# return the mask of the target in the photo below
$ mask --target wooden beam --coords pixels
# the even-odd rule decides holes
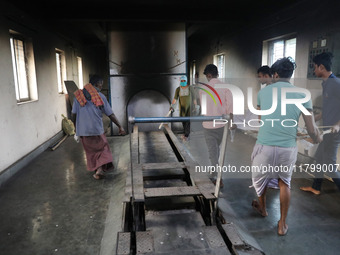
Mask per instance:
[[[200,191],[197,187],[193,186],[181,186],[179,187],[174,187],[154,188],[147,188],[143,191],[146,193],[144,193],[146,198],[168,197],[172,197],[189,196],[201,195]]]
[[[165,163],[145,163],[141,164],[142,170],[146,170],[157,169],[161,170],[162,169],[178,169],[185,168],[187,167],[185,163],[183,162],[167,162]]]

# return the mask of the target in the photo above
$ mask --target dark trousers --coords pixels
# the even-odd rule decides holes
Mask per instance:
[[[220,128],[212,129],[208,129],[204,128],[204,135],[209,155],[210,162],[211,166],[214,166],[218,165],[219,156],[220,152],[220,143],[221,145],[224,129],[224,127]],[[215,173],[211,173],[211,179],[216,179],[217,175],[216,171]]]
[[[184,136],[187,137],[189,136],[190,132],[190,121],[186,122],[182,122],[182,123],[184,130]]]
[[[314,171],[316,177],[314,180],[312,187],[317,190],[321,190],[323,179],[323,174],[325,173],[332,178],[334,182],[337,186],[340,191],[340,175],[339,171],[340,171],[336,165],[337,157],[337,153],[340,142],[340,132],[335,134],[328,134],[324,135],[323,140],[319,145],[316,152],[315,157],[316,162],[315,169],[321,169],[321,171]]]

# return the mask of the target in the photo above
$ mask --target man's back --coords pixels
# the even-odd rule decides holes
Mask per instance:
[[[233,101],[232,94],[230,90],[226,88],[218,88],[217,84],[222,84],[222,82],[215,78],[210,80],[209,85],[215,89],[221,100],[221,103],[215,94],[213,92],[212,94],[215,100],[215,101],[205,92],[200,91],[200,95],[201,103],[205,101],[206,103],[206,116],[219,116],[232,113]],[[210,129],[215,128],[217,127],[213,127],[213,122],[203,122],[203,127]],[[223,127],[223,125],[219,125],[218,128]],[[203,95],[205,98],[205,100],[203,100]]]
[[[262,110],[270,109],[273,103],[273,89],[276,88],[277,90],[277,105],[276,110],[272,113],[268,115],[262,115],[260,120],[264,123],[260,128],[257,141],[258,144],[283,147],[292,147],[296,146],[296,136],[299,118],[302,111],[294,104],[286,104],[286,115],[283,115],[281,111],[281,88],[294,88],[294,86],[288,82],[279,81],[268,86],[261,90],[258,94],[258,104]],[[287,93],[287,99],[297,99],[306,97],[304,93],[290,92],[292,93]],[[309,100],[308,102],[302,105],[307,109],[312,109],[312,102]]]

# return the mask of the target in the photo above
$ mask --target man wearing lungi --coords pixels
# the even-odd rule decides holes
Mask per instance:
[[[252,203],[253,208],[263,216],[267,216],[266,205],[266,191],[268,187],[280,189],[280,208],[281,216],[278,225],[278,235],[285,235],[289,229],[286,220],[289,207],[290,197],[290,181],[297,157],[297,149],[296,142],[298,122],[301,112],[307,128],[308,133],[315,143],[321,142],[320,133],[316,126],[312,112],[312,104],[311,100],[301,104],[310,112],[310,115],[304,113],[294,104],[286,104],[286,115],[282,115],[281,102],[281,91],[288,89],[297,88],[289,82],[296,65],[293,59],[289,57],[277,60],[271,67],[273,75],[274,83],[260,90],[258,94],[258,107],[262,110],[267,110],[271,108],[273,103],[273,91],[277,90],[277,105],[276,109],[273,113],[266,115],[262,115],[260,122],[262,125],[259,130],[258,137],[251,156],[252,162],[252,182],[258,196],[258,201],[254,200]],[[297,92],[288,92],[285,97],[296,101],[306,97],[305,93]]]
[[[103,85],[103,79],[98,75],[93,75],[90,79],[90,83],[84,86],[83,90],[78,90],[74,93],[75,97],[72,109],[72,119],[75,124],[76,130],[76,136],[80,137],[80,140],[86,153],[87,165],[87,169],[94,172],[93,177],[98,180],[104,177],[104,173],[113,167],[113,160],[109,145],[104,132],[102,117],[102,113],[106,114],[110,119],[113,122],[118,126],[120,135],[125,135],[125,131],[114,114],[105,96],[100,92]]]

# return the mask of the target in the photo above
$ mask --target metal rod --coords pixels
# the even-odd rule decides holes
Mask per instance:
[[[169,117],[172,111],[170,109],[168,113],[165,117]],[[159,127],[160,130],[163,125],[163,122],[162,122]]]
[[[129,118],[128,119],[130,123],[153,123],[172,122],[190,122],[188,121],[195,122],[211,121],[216,120],[221,120],[220,123],[222,124],[224,120],[226,121],[229,120],[229,115],[221,116],[204,116],[184,117],[137,117],[129,116]],[[228,123],[226,122],[224,122],[224,123]]]
[[[222,140],[220,146],[220,151],[218,163],[221,168],[221,170],[224,165],[225,157],[226,155],[227,143],[229,127],[229,124],[228,124],[224,126],[224,127]],[[220,188],[220,184],[222,177],[222,171],[218,171],[217,176],[215,191],[215,193],[214,194],[217,199],[215,208],[217,208],[218,199]]]

